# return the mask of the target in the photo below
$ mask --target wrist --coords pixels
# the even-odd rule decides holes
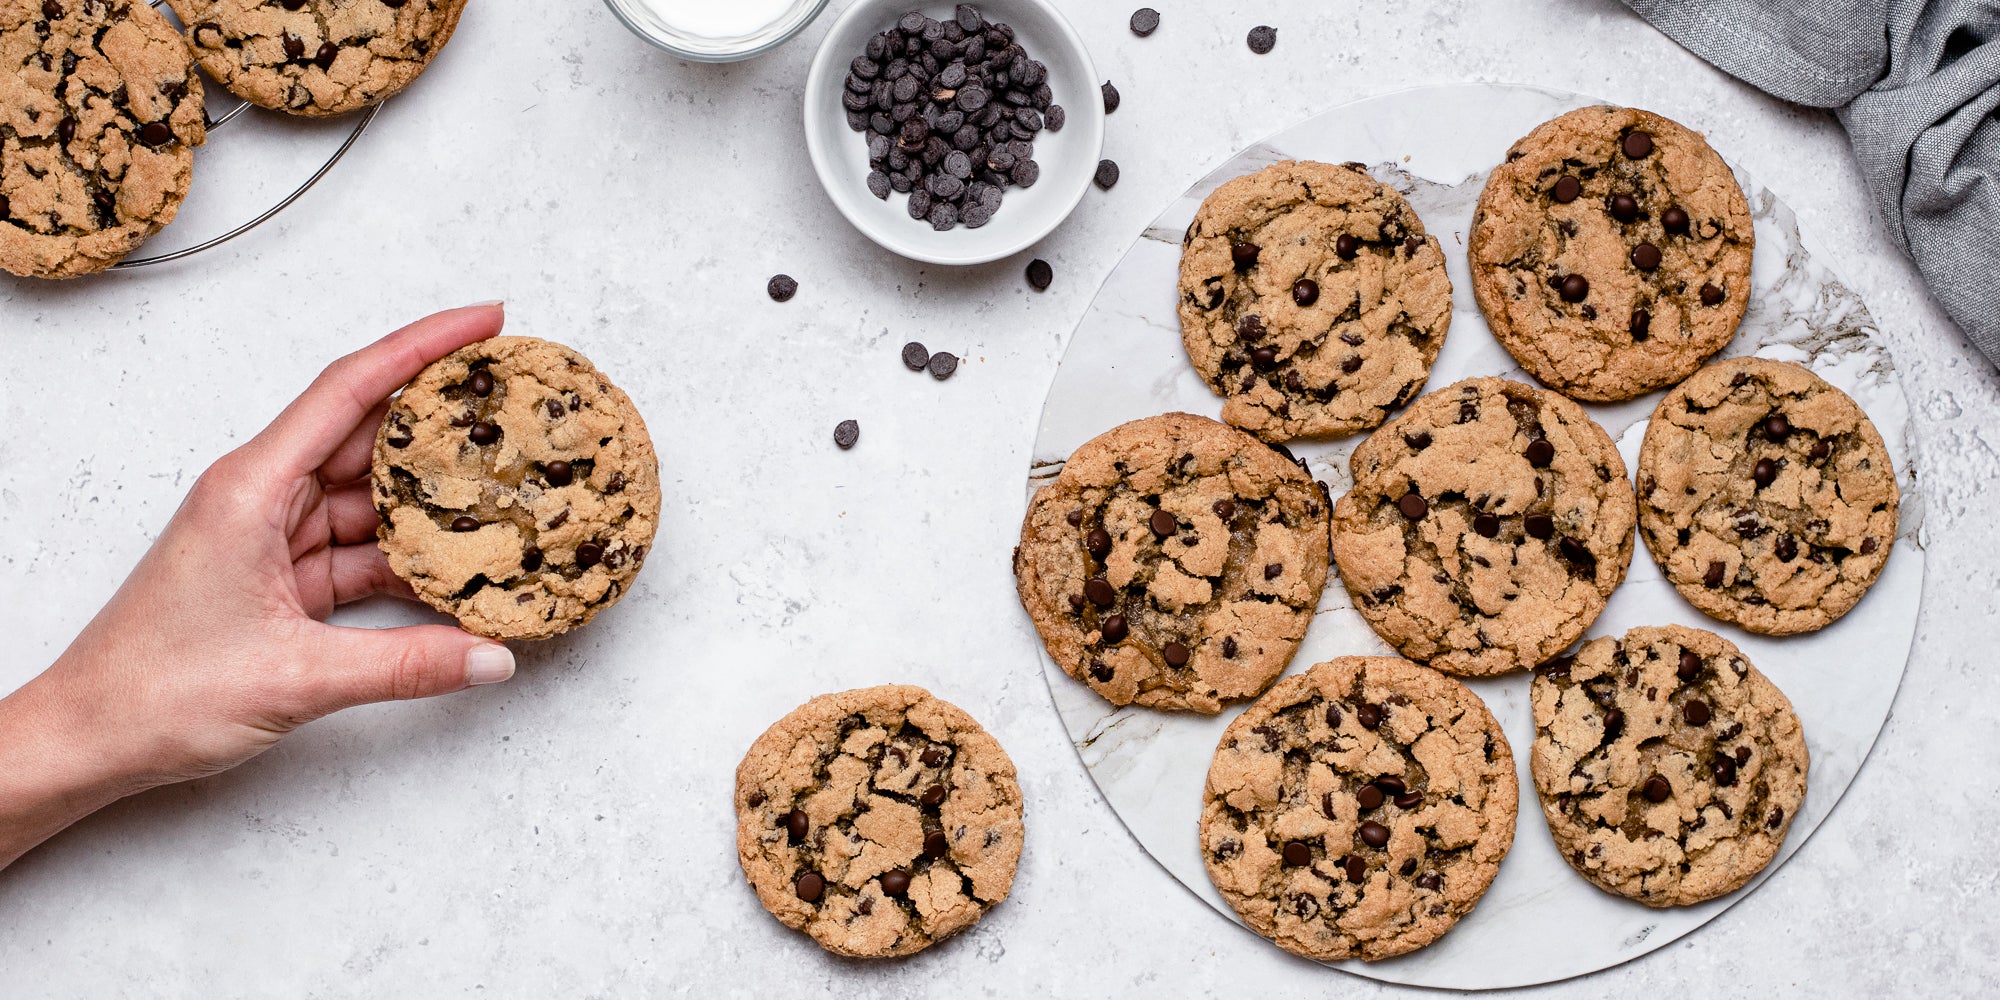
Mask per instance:
[[[46,673],[0,701],[0,868],[56,833],[114,801],[149,787],[149,781],[118,766],[110,741],[88,712],[68,698]]]

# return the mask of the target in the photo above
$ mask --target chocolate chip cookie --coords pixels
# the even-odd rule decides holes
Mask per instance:
[[[188,38],[203,69],[238,97],[263,107],[311,117],[336,115],[374,104],[395,95],[417,78],[451,37],[467,0],[168,0],[188,31]]]
[[[1180,272],[1178,308],[1185,348],[1194,366],[1224,400],[1223,419],[1270,442],[1373,428],[1423,387],[1450,325],[1451,289],[1440,247],[1399,193],[1369,176],[1362,166],[1286,161],[1227,182],[1207,197],[1186,234]]]
[[[1652,554],[1681,595],[1705,613],[1760,633],[1780,635],[1816,630],[1836,621],[1859,601],[1885,566],[1898,528],[1899,489],[1884,442],[1864,413],[1847,395],[1798,364],[1746,357],[1707,366],[1661,400],[1647,429],[1639,461],[1639,524]]]
[[[1731,170],[1698,134],[1661,116],[1636,109],[1600,106],[1575,110],[1538,127],[1510,148],[1506,161],[1492,172],[1479,202],[1468,247],[1475,295],[1495,335],[1523,367],[1547,385],[1583,401],[1621,401],[1682,380],[1731,340],[1747,306],[1754,233],[1746,199]]]
[[[69,278],[107,269],[173,220],[190,186],[194,147],[205,142],[203,90],[189,53],[169,20],[138,0],[0,0],[0,163],[0,269],[26,277]]]
[[[1405,655],[1451,673],[1477,677],[1533,667],[1577,640],[1595,619],[1628,569],[1633,544],[1634,500],[1623,462],[1607,434],[1571,400],[1524,384],[1491,377],[1467,380],[1425,396],[1357,448],[1351,458],[1354,486],[1334,508],[1332,550],[1344,584],[1375,631]]]
[[[963,711],[916,686],[884,686],[819,696],[792,712],[757,739],[738,768],[735,795],[739,861],[764,907],[786,925],[805,932],[831,953],[866,958],[911,955],[966,929],[1009,894],[1023,844],[1022,797],[1013,764],[996,740]]]
[[[1206,867],[1213,884],[1250,927],[1292,953],[1323,961],[1390,958],[1431,944],[1470,911],[1489,886],[1513,842],[1518,793],[1514,762],[1504,733],[1479,697],[1455,680],[1403,659],[1343,656],[1282,680],[1228,726],[1208,774],[1199,833]]]
[[[1013,561],[1020,596],[1054,662],[1114,704],[1215,713],[1227,702],[1253,697],[1284,671],[1317,608],[1326,577],[1329,503],[1322,488],[1297,464],[1246,434],[1203,417],[1173,412],[1121,425],[1081,446],[1030,504]]]
[[[529,337],[501,337],[467,346],[424,369],[393,404],[377,436],[372,473],[381,547],[394,571],[425,601],[476,634],[499,639],[545,639],[585,623],[629,591],[656,531],[661,498],[657,462],[646,426],[629,398],[579,354],[558,344]]]
[[[1538,669],[1531,689],[1537,735],[1530,764],[1545,816],[1561,853],[1579,873],[1604,890],[1657,907],[1689,905],[1734,891],[1763,869],[1776,854],[1807,792],[1808,753],[1800,723],[1787,698],[1728,641],[1705,630],[1671,626],[1635,628],[1620,638],[1600,637]]]

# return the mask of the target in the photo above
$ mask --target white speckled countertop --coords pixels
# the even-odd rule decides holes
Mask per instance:
[[[799,88],[824,21],[772,56],[731,68],[676,64],[629,36],[599,4],[475,0],[455,42],[413,93],[390,104],[350,160],[273,225],[191,263],[55,286],[0,279],[0,625],[0,691],[19,685],[53,658],[117,585],[205,463],[261,427],[327,360],[433,308],[505,296],[512,332],[554,337],[589,354],[634,395],[656,433],[668,493],[658,554],[624,604],[573,636],[520,650],[524,670],[511,683],[426,704],[371,707],[318,723],[239,771],[114,805],[0,873],[0,997],[893,996],[1381,995],[1390,989],[1289,957],[1211,913],[1140,851],[1096,792],[1058,723],[1007,567],[1037,413],[1073,324],[1120,254],[1169,201],[1239,147],[1335,103],[1414,85],[1469,80],[1533,83],[1653,108],[1694,126],[1792,206],[1823,260],[1865,297],[1903,373],[1926,465],[1927,592],[1916,645],[1892,718],[1844,801],[1778,876],[1706,928],[1644,960],[1540,992],[1591,997],[1694,985],[1707,994],[1970,992],[2000,976],[1992,831],[2000,822],[2000,684],[1991,668],[2000,577],[2000,378],[1944,317],[1883,233],[1832,118],[1775,102],[1705,66],[1609,0],[1161,2],[1162,30],[1142,41],[1124,28],[1133,3],[1065,4],[1124,98],[1106,141],[1124,176],[1033,252],[1056,265],[1056,285],[1038,295],[1020,277],[1027,256],[961,272],[916,266],[878,250],[842,222],[818,188],[797,137]],[[1028,846],[1013,897],[963,938],[895,965],[837,961],[763,914],[735,866],[729,795],[734,764],[757,732],[812,693],[888,681],[920,682],[975,713],[1015,756],[1028,798]],[[269,180],[240,150],[322,142],[328,132],[265,122],[219,137],[198,168],[189,222],[230,217],[227,182]],[[904,371],[895,355],[909,338],[968,357],[950,383]],[[401,623],[424,617],[386,602],[343,614],[352,623]],[[1258,22],[1280,28],[1276,52],[1252,57],[1241,37]],[[801,280],[798,299],[773,305],[762,286],[778,270]],[[861,421],[852,453],[831,446],[835,421]]]

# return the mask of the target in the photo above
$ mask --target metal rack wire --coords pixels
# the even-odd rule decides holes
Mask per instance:
[[[196,245],[170,252],[142,258],[129,258],[112,266],[113,270],[131,269],[185,259],[224,244],[256,228],[285,210],[311,189],[345,157],[387,103],[386,101],[368,108],[355,125],[352,131],[328,159],[297,188],[276,204],[240,226]],[[249,102],[242,102],[218,118],[206,120],[205,127],[211,134],[231,122],[252,106]],[[164,5],[165,0],[151,0],[151,6],[157,9]]]

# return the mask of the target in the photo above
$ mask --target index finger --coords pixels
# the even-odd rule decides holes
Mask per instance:
[[[408,383],[426,366],[464,346],[496,335],[504,325],[504,308],[497,302],[444,311],[419,320],[333,363],[252,442],[264,454],[282,464],[289,476],[306,476],[329,459],[382,400]]]

